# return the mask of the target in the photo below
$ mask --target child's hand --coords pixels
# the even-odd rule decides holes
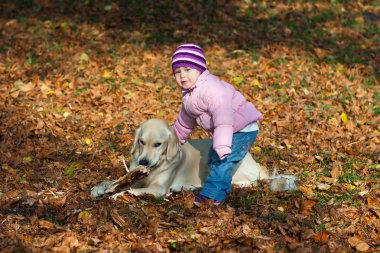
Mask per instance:
[[[231,151],[230,147],[224,146],[216,148],[215,149],[215,150],[221,160],[222,160],[228,156],[230,153],[231,155]]]

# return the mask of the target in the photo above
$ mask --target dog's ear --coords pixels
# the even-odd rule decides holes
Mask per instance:
[[[139,128],[137,128],[135,132],[134,139],[130,153],[133,155],[131,156],[137,157],[139,154],[138,142],[140,134],[141,128],[140,126]]]
[[[167,160],[169,160],[173,159],[176,154],[178,153],[179,147],[180,144],[176,134],[175,134],[174,130],[170,127],[170,131],[168,139],[167,150],[166,149],[167,155],[166,153]]]

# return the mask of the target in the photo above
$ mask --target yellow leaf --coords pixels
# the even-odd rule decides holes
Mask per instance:
[[[70,116],[72,114],[69,112],[64,112],[63,116],[65,117],[63,118],[66,118]]]
[[[259,88],[263,88],[262,87],[258,79],[254,79],[253,81],[253,85],[258,86]]]
[[[90,138],[86,138],[85,141],[85,143],[89,146],[93,145],[92,144],[92,140]]]
[[[47,93],[47,95],[54,95],[55,93],[55,91],[53,90],[49,90]]]
[[[78,220],[80,220],[91,217],[92,215],[89,211],[85,210],[83,211],[81,211],[78,215]]]
[[[60,24],[60,27],[64,30],[70,29],[70,24],[66,22],[64,22]]]
[[[243,82],[244,80],[244,78],[240,76],[233,78],[233,83],[238,85],[239,84]]]
[[[235,75],[233,71],[232,70],[228,70],[226,74],[226,75],[230,76],[234,76]]]
[[[27,157],[23,157],[23,161],[25,162],[29,162],[33,161],[33,158],[29,156],[25,156]]]
[[[349,190],[353,190],[357,187],[355,185],[351,185],[350,183],[349,188]]]
[[[255,146],[254,149],[257,151],[261,151],[262,150],[259,146]]]
[[[110,78],[111,76],[111,72],[107,70],[104,70],[102,74],[102,77],[106,79]]]
[[[62,88],[73,88],[73,86],[71,82],[66,82],[68,81],[64,82],[62,85]]]
[[[89,61],[89,58],[88,54],[84,53],[82,53],[80,57],[80,61],[87,62]]]
[[[346,124],[348,121],[348,117],[346,113],[342,112],[342,114],[340,116],[341,119],[344,124]]]
[[[144,59],[147,60],[151,60],[155,58],[155,56],[153,54],[149,53],[144,53]]]
[[[332,118],[328,120],[328,124],[336,127],[336,125],[337,127],[339,123],[338,122],[336,118]]]
[[[344,70],[344,66],[343,65],[339,63],[337,66],[337,68],[335,72],[339,75],[341,75],[342,74]]]

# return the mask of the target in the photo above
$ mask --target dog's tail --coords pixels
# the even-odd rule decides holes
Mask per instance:
[[[277,172],[277,168],[275,168],[272,174],[269,178],[271,181],[270,185],[270,189],[273,191],[284,191],[297,190],[298,188],[296,181],[297,181],[297,177],[293,175],[283,174],[278,174]]]

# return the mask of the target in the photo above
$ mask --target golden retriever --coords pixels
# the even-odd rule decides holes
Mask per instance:
[[[141,124],[135,132],[134,141],[131,149],[132,159],[130,166],[130,171],[140,165],[147,166],[150,170],[150,174],[146,177],[134,183],[128,192],[137,196],[144,194],[151,194],[157,197],[164,196],[172,191],[176,192],[182,190],[191,190],[202,187],[205,179],[209,173],[208,160],[208,153],[213,141],[206,139],[189,140],[185,144],[181,145],[178,140],[175,133],[172,129],[164,120],[156,119],[150,119]],[[267,171],[256,162],[249,153],[233,168],[233,174],[232,183],[243,187],[256,184],[257,180],[266,179],[275,179],[270,186],[274,190],[288,190],[296,188],[293,178],[294,176],[286,175],[270,176]],[[112,198],[115,199],[124,192],[113,194]]]

